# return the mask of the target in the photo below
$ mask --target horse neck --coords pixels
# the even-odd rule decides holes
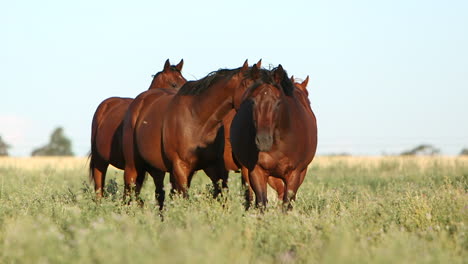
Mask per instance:
[[[275,124],[281,134],[283,132],[289,131],[291,124],[294,120],[295,119],[291,117],[292,109],[293,98],[290,98],[284,95],[283,94],[282,100],[281,98],[282,102],[281,112]],[[298,103],[300,102],[295,102]]]
[[[209,89],[199,96],[194,96],[192,103],[192,109],[196,114],[194,115],[200,123],[205,124],[205,127],[215,127],[219,125],[222,121],[225,116],[233,109],[233,94],[235,89],[237,88],[238,84],[231,81],[231,80],[226,80],[220,81],[212,85]]]

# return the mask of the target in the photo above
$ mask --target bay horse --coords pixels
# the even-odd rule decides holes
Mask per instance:
[[[232,121],[236,113],[236,110],[231,110],[226,116],[223,120],[224,140],[224,146],[221,146],[220,152],[222,153],[225,165],[226,170],[236,172],[240,172],[241,166],[237,161],[233,155],[232,150],[232,146],[230,140],[230,129]],[[307,85],[309,80],[309,76],[307,76],[305,80],[301,82],[297,82],[294,78],[294,76],[291,76],[291,80],[293,83],[295,88],[294,91],[295,95],[300,101],[310,112],[313,116],[313,114],[308,97]],[[279,178],[273,177],[268,177],[268,184],[277,192],[279,200],[283,200],[284,190],[284,185],[283,181]],[[251,188],[247,188],[245,194],[247,198],[246,200],[250,201],[252,198],[252,192]],[[247,210],[251,204],[246,204]],[[242,173],[246,174],[245,169]]]
[[[231,132],[230,132],[232,120],[236,114],[236,110],[231,110],[226,116],[223,120],[224,140],[224,146],[221,147],[220,152],[222,153],[226,170],[230,170],[236,172],[240,172],[246,175],[247,171],[245,169],[241,172],[241,165],[238,162],[233,155],[230,137]],[[297,82],[294,78],[294,76],[290,76],[295,88],[294,92],[296,96],[300,101],[309,111],[313,115],[308,96],[307,85],[309,81],[309,76],[307,76],[305,80],[301,82]],[[279,200],[283,200],[284,190],[284,185],[283,181],[279,178],[273,177],[268,177],[268,184],[277,192]],[[247,202],[248,201],[252,200],[252,192],[251,188],[247,188],[245,194]],[[250,204],[246,203],[247,210],[250,206]],[[305,170],[302,177],[303,179],[307,170]]]
[[[301,82],[297,82],[293,76],[291,76],[291,80],[293,83],[295,88],[294,90],[294,94],[309,112],[314,119],[315,117],[310,105],[310,101],[308,97],[309,94],[307,90],[307,86],[309,79],[308,75],[305,80]],[[279,200],[283,200],[284,194],[284,185],[283,181],[279,178],[273,177],[268,177],[268,184],[277,192]],[[301,177],[301,185],[306,173],[308,169],[307,168]],[[245,195],[251,195],[252,190],[247,190],[249,193]]]
[[[94,114],[92,124],[90,163],[90,177],[94,182],[95,191],[98,198],[103,196],[106,174],[109,164],[115,167],[123,170],[125,165],[122,149],[122,125],[125,114],[129,106],[133,100],[132,98],[111,97],[100,103]],[[186,83],[186,79],[182,76],[181,72],[183,65],[183,59],[176,65],[170,65],[169,58],[165,63],[162,71],[154,75],[149,90],[163,88],[179,89],[182,85]]]
[[[281,179],[284,184],[283,204],[287,209],[291,208],[290,201],[295,199],[297,191],[304,179],[309,163],[314,159],[317,143],[317,128],[315,115],[301,101],[300,96],[302,92],[295,88],[280,64],[273,72],[274,83],[258,83],[249,88],[243,96],[242,103],[232,122],[230,132],[230,139],[234,156],[241,166],[243,174],[243,182],[247,188],[251,187],[255,194],[257,207],[265,208],[267,203],[267,185],[268,177],[272,176]],[[246,202],[250,205],[250,197],[246,194]]]
[[[224,167],[222,158],[219,154],[217,147],[223,139],[221,131],[222,120],[230,110],[239,105],[242,94],[250,85],[270,77],[266,70],[259,69],[256,65],[249,67],[246,60],[242,67],[235,69],[223,69],[216,71],[197,81],[188,81],[176,94],[163,90],[147,91],[139,95],[131,104],[125,118],[123,128],[123,140],[125,163],[124,181],[125,185],[124,197],[126,198],[134,192],[138,198],[144,180],[145,172],[149,172],[153,179],[156,186],[155,196],[162,210],[165,194],[163,183],[165,172],[170,172],[170,180],[174,191],[186,196],[193,175],[196,170],[203,170],[214,184],[214,196],[218,195],[227,185],[228,172]]]

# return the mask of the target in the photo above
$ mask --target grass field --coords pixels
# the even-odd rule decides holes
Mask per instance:
[[[272,191],[269,192],[270,202],[264,215],[256,210],[244,211],[240,191],[240,179],[238,173],[230,176],[230,190],[221,201],[211,199],[209,179],[200,173],[195,176],[189,199],[177,197],[167,199],[163,219],[155,208],[154,185],[150,179],[146,181],[143,193],[144,207],[122,205],[122,172],[111,169],[108,174],[107,190],[110,195],[99,203],[94,202],[92,188],[88,180],[86,159],[68,158],[0,159],[0,263],[467,263],[468,257],[467,225],[468,221],[468,158],[394,158],[318,157],[311,166],[292,211],[284,215]]]

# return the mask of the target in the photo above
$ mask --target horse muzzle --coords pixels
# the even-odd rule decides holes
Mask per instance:
[[[273,144],[273,138],[272,133],[264,132],[260,132],[262,133],[257,133],[255,140],[256,145],[258,150],[261,152],[265,152],[270,151],[271,148]]]

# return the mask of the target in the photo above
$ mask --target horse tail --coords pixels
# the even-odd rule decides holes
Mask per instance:
[[[97,110],[95,114],[93,117],[91,131],[91,149],[88,156],[89,164],[89,181],[93,181],[94,180],[93,175],[93,170],[96,164],[95,165],[96,145],[96,139],[98,123],[96,118],[98,113]]]
[[[95,161],[97,153],[96,140],[99,124],[103,114],[106,110],[108,105],[104,103],[105,101],[99,105],[93,117],[91,131],[91,148],[90,152],[88,156],[89,161],[89,180],[92,181],[94,180],[93,175],[93,170],[96,166]]]
[[[95,163],[93,157],[92,159],[93,154],[92,151],[90,151],[88,156],[89,166],[89,170],[88,177],[90,182],[93,181],[94,177],[93,179],[93,173],[92,173],[94,166],[95,168]]]

